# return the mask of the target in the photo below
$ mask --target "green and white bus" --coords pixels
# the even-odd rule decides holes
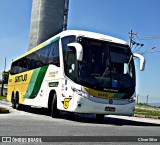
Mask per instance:
[[[59,114],[59,110],[71,112],[82,113],[96,114],[97,119],[103,119],[104,115],[110,114],[121,115],[133,115],[135,106],[135,99],[136,95],[135,91],[136,81],[135,73],[134,56],[140,58],[140,69],[143,70],[144,63],[144,59],[141,55],[132,53],[130,47],[125,41],[109,36],[91,32],[72,30],[68,30],[62,32],[39,45],[13,61],[11,67],[9,78],[7,99],[12,102],[13,108],[19,109],[20,104],[38,107],[48,108],[51,112],[51,116],[55,117]]]

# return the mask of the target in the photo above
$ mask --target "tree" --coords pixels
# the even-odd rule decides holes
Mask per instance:
[[[2,73],[2,80],[1,85],[2,83],[1,88],[1,94],[3,97],[3,94],[4,84],[8,84],[9,70],[8,72],[4,71]]]
[[[5,71],[2,73],[3,77],[2,75],[3,81],[4,84],[8,84],[9,72],[10,71]]]

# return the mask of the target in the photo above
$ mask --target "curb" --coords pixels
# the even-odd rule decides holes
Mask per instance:
[[[160,119],[160,116],[152,116],[146,115],[134,114],[134,117],[145,118]]]

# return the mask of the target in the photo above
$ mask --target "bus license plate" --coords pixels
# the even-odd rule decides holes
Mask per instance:
[[[105,111],[110,111],[114,112],[115,110],[115,108],[113,107],[105,107]]]

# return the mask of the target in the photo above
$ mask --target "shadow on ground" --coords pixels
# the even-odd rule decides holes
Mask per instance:
[[[123,119],[119,118],[114,118],[106,115],[104,120],[105,121],[101,123],[96,121],[96,119],[94,115],[86,114],[79,114],[75,113],[63,112],[61,111],[59,116],[58,119],[64,119],[72,121],[87,123],[104,124],[109,125],[126,126],[124,125],[128,126],[126,125],[133,126],[160,126],[159,124],[157,124],[145,122],[136,121]],[[40,108],[36,108],[26,107],[26,106],[19,109],[25,112],[36,114],[48,116],[50,116],[50,111],[49,113],[48,109]]]

